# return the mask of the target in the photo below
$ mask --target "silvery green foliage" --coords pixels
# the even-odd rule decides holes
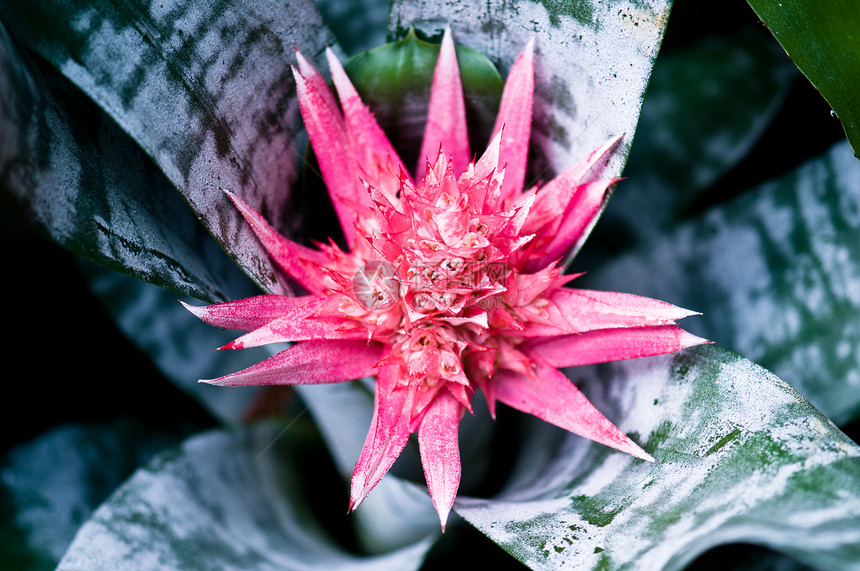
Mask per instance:
[[[522,562],[536,569],[680,569],[709,548],[729,541],[763,544],[816,566],[833,570],[855,568],[860,552],[860,448],[783,381],[749,361],[718,348],[703,347],[677,354],[569,370],[572,376],[600,409],[658,460],[652,464],[613,452],[580,438],[540,424],[532,433],[519,460],[520,468],[500,495],[490,500],[459,498],[454,509]]]
[[[301,151],[295,145],[301,121],[288,62],[297,46],[316,59],[324,45],[334,43],[311,0],[272,5],[267,2],[242,3],[241,8],[226,1],[166,0],[117,4],[105,1],[33,2],[5,2],[0,12],[19,41],[47,60],[88,97],[141,147],[185,198],[201,221],[237,263],[265,289],[283,291],[273,266],[254,234],[220,189],[236,191],[286,233],[292,231],[288,190],[296,180]]]
[[[353,554],[338,546],[316,522],[307,500],[308,465],[301,461],[302,441],[307,441],[298,424],[285,426],[263,425],[247,429],[206,433],[188,440],[177,450],[166,452],[138,471],[103,504],[82,528],[59,565],[58,570],[88,569],[153,568],[190,569],[213,567],[264,570],[301,570],[418,569],[430,540],[424,540],[384,555],[366,557]]]
[[[102,425],[68,425],[55,429],[33,441],[16,446],[5,457],[0,467],[0,504],[7,503],[0,519],[0,551],[7,566],[18,556],[32,569],[53,569],[60,560],[80,527],[97,507],[141,464],[146,462],[165,446],[175,443],[174,438],[161,431],[154,431],[132,421],[118,421]]]
[[[769,182],[724,205],[718,207],[626,255],[617,258],[587,277],[589,286],[601,289],[623,288],[628,292],[655,297],[703,312],[703,316],[689,321],[689,329],[741,354],[779,374],[831,418],[841,424],[860,415],[860,259],[860,166],[846,141],[780,179]]]
[[[246,279],[199,224],[179,194],[137,146],[98,106],[90,101],[55,70],[45,67],[18,45],[0,21],[0,187],[11,194],[21,210],[41,232],[68,249],[113,268],[182,293],[209,300],[225,299],[236,293]]]

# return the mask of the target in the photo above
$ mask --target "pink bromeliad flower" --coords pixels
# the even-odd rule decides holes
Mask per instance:
[[[458,427],[476,389],[483,390],[492,415],[498,401],[588,438],[649,461],[654,459],[608,421],[558,368],[667,353],[704,342],[673,324],[693,313],[663,302],[627,294],[564,288],[575,276],[561,274],[560,265],[584,238],[599,213],[607,190],[618,180],[589,177],[590,171],[618,142],[612,140],[542,187],[523,190],[533,103],[533,41],[515,63],[506,82],[492,140],[478,162],[471,161],[462,89],[453,42],[446,32],[433,79],[427,125],[415,179],[410,174],[331,52],[327,53],[340,107],[320,74],[299,54],[295,74],[302,117],[350,249],[345,253],[332,242],[311,249],[283,237],[237,195],[229,194],[276,263],[309,294],[301,296],[266,295],[189,310],[211,325],[248,331],[222,349],[236,349],[280,342],[296,342],[286,350],[243,371],[206,382],[227,386],[332,383],[376,375],[375,413],[352,477],[350,510],[356,508],[392,465],[415,431],[429,491],[444,528],[460,482]]]

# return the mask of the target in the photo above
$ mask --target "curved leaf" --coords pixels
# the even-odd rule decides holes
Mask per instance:
[[[130,421],[118,421],[109,424],[89,426],[69,425],[54,430],[29,443],[22,444],[11,450],[0,466],[0,564],[4,569],[54,569],[71,542],[80,526],[107,496],[140,465],[165,447],[176,443],[177,439]]]
[[[222,346],[235,337],[235,333],[206,326],[182,307],[174,294],[93,264],[86,264],[85,268],[91,288],[112,315],[119,329],[179,388],[197,400],[218,419],[227,424],[236,424],[264,400],[271,400],[272,395],[257,387],[217,387],[197,382],[200,378],[211,378],[248,367],[278,351],[271,348],[216,352],[215,348]],[[352,517],[359,541],[371,553],[385,553],[438,535],[438,518],[425,489],[390,475],[382,481]],[[358,383],[294,386],[321,429],[341,477],[348,478],[359,455],[369,426],[373,407],[373,395]]]
[[[388,473],[352,515],[355,519],[359,542],[370,552],[377,553],[393,550],[427,538],[436,538],[439,533],[439,520],[426,489]],[[361,382],[325,385],[300,385],[295,388],[306,404],[325,439],[340,474],[345,479],[349,478],[362,449],[367,431],[370,426],[374,403],[372,392]],[[403,452],[404,457],[415,456],[415,451],[408,447]],[[413,463],[419,462],[413,457]]]
[[[857,32],[860,27],[860,2],[856,0],[835,0],[824,3],[811,0],[798,0],[779,2],[768,0],[748,0],[749,4],[770,30],[792,60],[829,103],[840,120],[856,156],[860,155],[860,36]]]
[[[853,158],[848,143],[842,143],[783,178],[768,183],[723,206],[712,208],[708,213],[628,255],[615,259],[599,270],[584,277],[592,288],[624,290],[661,299],[701,312],[705,315],[685,324],[691,331],[740,353],[779,374],[838,424],[860,416],[860,311],[860,163]]]
[[[282,291],[274,267],[248,226],[220,189],[235,191],[287,235],[292,229],[288,191],[296,177],[298,153],[295,140],[300,121],[294,86],[288,64],[296,47],[313,56],[332,40],[310,0],[274,5],[261,0],[238,5],[226,1],[182,0],[158,2],[62,1],[30,2],[22,0],[0,4],[2,15],[19,39],[67,77],[113,119],[150,156],[174,186],[178,188],[210,232],[247,273],[267,290]]]
[[[682,218],[685,210],[723,175],[743,159],[772,121],[799,74],[780,50],[764,37],[746,34],[732,37],[710,36],[695,44],[671,51],[662,51],[656,60],[625,173],[627,177],[613,195],[612,206],[607,208],[590,247],[600,247],[598,240],[618,241],[620,231],[630,245],[653,236]]]
[[[308,501],[307,480],[313,480],[314,465],[302,457],[300,425],[293,424],[286,426],[264,425],[241,430],[212,432],[187,440],[180,449],[161,455],[121,486],[81,529],[57,569],[171,568],[176,569],[213,568],[264,569],[417,569],[430,542],[424,541],[384,555],[360,557],[335,544],[320,525]]]
[[[833,570],[855,568],[860,552],[860,448],[784,382],[745,359],[711,346],[659,357],[618,362],[602,366],[571,369],[571,373],[600,409],[658,460],[650,464],[609,451],[587,441],[539,427],[526,444],[518,475],[498,499],[461,499],[454,505],[457,512],[519,559],[534,568],[679,569],[716,544],[740,541],[764,545],[782,551],[810,564]]]
[[[221,422],[232,424],[239,422],[251,409],[260,391],[258,387],[237,387],[227,391],[204,383],[198,383],[199,379],[213,378],[248,367],[270,356],[265,350],[215,351],[236,337],[236,332],[205,326],[182,306],[174,293],[94,264],[83,262],[81,266],[88,279],[89,287],[105,306],[118,328],[173,384],[199,402]],[[192,304],[199,304],[195,300],[185,299]]]
[[[451,26],[455,42],[481,52],[497,63],[505,75],[530,38],[536,35],[536,65],[535,110],[533,134],[534,144],[539,151],[532,159],[535,176],[544,180],[575,164],[589,152],[611,138],[627,133],[625,142],[629,147],[653,62],[662,39],[670,7],[670,0],[648,0],[643,2],[578,0],[567,2],[523,0],[512,5],[505,1],[472,2],[465,0],[434,2],[427,0],[393,0],[389,20],[390,35],[403,38],[411,25],[427,37],[439,36],[446,26]],[[618,152],[610,161],[606,171],[610,177],[619,174],[626,158],[626,152]]]
[[[25,214],[41,232],[68,249],[133,276],[195,297],[215,301],[233,296],[247,280],[211,238],[169,182],[117,125],[63,77],[16,46],[0,21],[0,187],[12,195]]]

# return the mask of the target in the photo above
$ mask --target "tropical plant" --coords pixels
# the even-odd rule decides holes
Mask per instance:
[[[669,0],[532,2],[295,2],[30,2],[2,0],[0,4],[0,166],[7,257],[6,300],[27,292],[28,304],[6,302],[13,329],[8,378],[18,392],[4,398],[4,457],[0,487],[0,564],[5,568],[435,568],[454,558],[536,568],[671,569],[719,566],[848,569],[860,566],[860,449],[851,439],[860,411],[860,164],[857,158],[859,3],[765,2],[708,8]],[[282,389],[198,385],[272,356],[265,348],[213,353],[236,335],[199,323],[176,299],[197,305],[270,293],[288,295],[290,286],[224,189],[263,215],[277,231],[302,243],[337,234],[338,223],[306,146],[291,68],[297,48],[322,70],[326,45],[345,58],[346,72],[408,165],[418,159],[439,40],[447,26],[458,46],[472,149],[483,149],[490,137],[504,81],[524,45],[534,37],[536,84],[528,182],[553,179],[607,140],[625,133],[605,169],[622,180],[569,271],[586,271],[576,286],[648,296],[701,312],[683,326],[716,343],[665,355],[566,369],[567,375],[600,411],[658,462],[642,461],[500,406],[494,423],[478,402],[459,427],[463,479],[444,535],[424,485],[417,447],[410,446],[354,513],[345,517],[349,484],[373,411],[373,380]],[[21,220],[76,257],[35,236]]]

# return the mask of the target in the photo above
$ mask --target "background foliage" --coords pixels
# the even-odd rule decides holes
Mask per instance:
[[[783,283],[823,276],[847,287],[844,299],[800,312],[821,319],[803,318],[791,339],[812,340],[806,348],[784,341],[797,357],[745,340],[731,329],[744,321],[725,316],[734,311],[753,324],[769,323],[759,307],[725,304],[734,285],[742,297],[744,283],[729,279],[724,296],[702,296],[709,259],[723,250],[714,238],[714,218],[724,220],[728,237],[762,225],[755,211],[771,212],[761,197],[796,187],[794,169],[828,150],[845,135],[824,100],[794,68],[748,6],[701,7],[698,3],[675,2],[623,183],[577,262],[600,285],[659,296],[704,311],[698,332],[777,371],[856,439],[859,389],[850,379],[860,368],[856,362],[858,305],[849,303],[856,291],[856,235],[857,191],[843,196],[837,175],[857,167],[844,147],[817,161],[835,164],[815,180],[830,195],[814,194],[809,200],[842,205],[839,215],[807,227],[805,234],[791,228],[798,215],[781,210],[771,219],[795,251],[784,253],[783,274],[768,268],[768,276]],[[152,308],[177,307],[173,293],[141,294],[94,268],[81,267],[70,256],[26,229],[12,206],[4,204],[2,226],[6,272],[3,293],[12,334],[7,367],[17,392],[3,399],[3,485],[0,504],[5,523],[0,529],[3,565],[51,568],[80,524],[133,470],[166,445],[239,416],[256,395],[197,401],[188,397],[149,360],[179,362],[173,355],[157,353],[165,346],[154,325]],[[648,475],[624,460],[523,423],[516,415],[501,415],[493,435],[478,444],[474,472],[480,474],[465,492],[488,498],[503,489],[511,507],[531,500],[566,504],[551,516],[565,520],[523,524],[520,541],[507,545],[477,501],[463,505],[463,515],[520,558],[537,566],[567,561],[565,547],[577,533],[587,535],[585,565],[622,566],[604,551],[613,518],[634,526],[627,514],[641,509],[623,499],[631,487],[644,493]],[[807,450],[810,440],[795,439],[792,447],[771,436],[763,437],[741,422],[708,440],[704,456],[740,454],[745,466],[794,466],[799,461],[836,467],[796,477],[801,488],[823,490],[815,501],[843,506],[838,515],[796,536],[773,523],[809,507],[774,498],[768,520],[736,519],[718,528],[730,531],[707,542],[693,538],[660,563],[668,567],[707,568],[712,564],[800,566],[761,548],[739,545],[705,551],[720,541],[740,541],[786,549],[802,561],[825,569],[844,567],[856,554],[818,547],[852,541],[858,528],[857,495],[843,486],[858,475],[856,456],[826,461]],[[312,447],[299,452],[320,478],[306,487],[310,504],[301,517],[322,520],[347,552],[386,552],[404,545],[419,545],[402,556],[420,558],[420,538],[434,533],[422,528],[387,545],[373,530],[383,520],[393,529],[384,502],[411,502],[416,490],[398,479],[391,490],[377,490],[379,509],[343,519],[347,491],[338,473],[349,472],[348,452],[324,455],[322,441],[340,429],[313,394],[304,394],[322,434],[304,416],[293,426]],[[57,531],[38,549],[23,549],[22,529],[7,524],[15,513],[9,494],[17,482],[41,482],[50,470],[61,489],[73,490],[72,481],[97,479],[102,484],[76,495],[80,504],[60,507],[70,520],[36,527]],[[521,565],[472,527],[463,525],[446,534],[428,554],[426,568],[446,566],[449,557],[468,558],[515,568]],[[377,9],[342,14],[343,4],[328,1],[320,6],[347,54],[379,44],[386,16]],[[695,448],[679,423],[674,429],[623,424],[623,405],[607,395],[603,409],[620,416],[623,427],[663,452],[666,466],[687,464]],[[803,427],[816,451],[849,450],[852,445],[801,399],[780,388],[788,411],[779,423]],[[600,400],[601,380],[628,368],[680,370],[686,360],[705,362],[736,359],[719,351],[703,350],[672,361],[589,369],[578,374]],[[847,259],[833,258],[848,273],[838,276],[832,268],[794,276],[797,259],[821,260],[815,243],[797,242],[805,235],[847,247]],[[593,465],[622,470],[610,489],[595,491],[589,471],[577,473],[553,454],[566,450],[567,456],[597,458]],[[834,335],[849,342],[849,354],[825,359],[823,367],[802,368],[819,337],[824,347]],[[197,328],[171,341],[191,354],[219,344]],[[221,284],[218,269],[204,298],[250,287],[239,275]],[[84,121],[94,116],[86,101],[60,86]],[[157,465],[170,475],[182,470],[183,455],[162,457]],[[280,395],[289,415],[303,416],[304,404],[287,393]],[[522,465],[542,465],[549,481],[534,481]],[[201,436],[185,445],[196,450],[220,441],[218,436]],[[520,455],[532,439],[545,443],[542,456]],[[805,293],[789,290],[767,299],[783,298],[788,307]],[[75,464],[82,457],[112,469],[87,476],[90,463]],[[666,281],[630,278],[650,271],[676,277]],[[126,484],[129,494],[143,493],[140,473]],[[489,502],[508,521],[518,521],[503,502]],[[236,487],[254,487],[252,474],[236,474]],[[221,370],[235,370],[239,364],[215,360],[205,365]],[[337,396],[344,403],[360,402],[361,389]],[[117,128],[104,116],[96,122],[109,133]],[[368,19],[363,27],[341,24],[360,16]],[[193,380],[198,371],[182,370],[174,376]],[[78,451],[67,460],[54,454],[57,450]],[[278,445],[293,454],[291,435]],[[686,254],[671,249],[680,243],[695,249]],[[13,449],[14,445],[36,439],[35,447]],[[679,267],[665,267],[665,249]],[[750,255],[742,242],[734,256]],[[134,331],[135,345],[119,333]],[[698,276],[703,282],[685,283],[685,276]],[[372,34],[352,34],[358,28],[375,30]],[[731,482],[714,476],[718,488]],[[843,123],[847,114],[833,103]],[[232,436],[223,445],[236,446]]]

